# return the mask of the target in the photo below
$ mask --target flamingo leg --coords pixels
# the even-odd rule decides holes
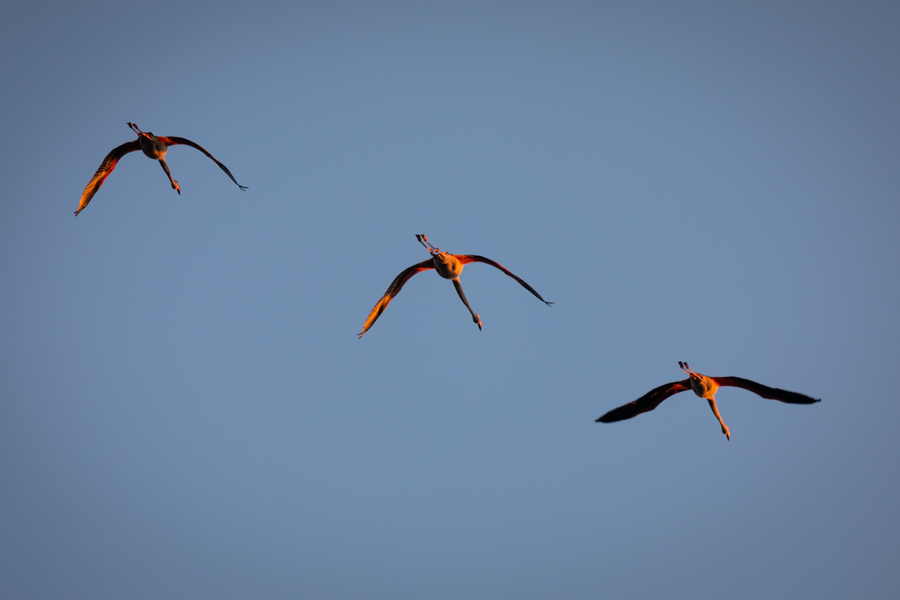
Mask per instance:
[[[180,196],[180,187],[177,181],[173,179],[169,170],[167,164],[164,159],[161,159],[158,161],[168,177],[171,183],[173,189],[175,189]]]
[[[416,234],[416,238],[422,245],[426,247],[432,255],[440,253],[440,250],[434,247],[428,242],[426,234]]]
[[[720,424],[722,429],[722,433],[726,435],[727,439],[730,440],[730,432],[728,426],[724,422],[717,408],[716,400],[713,398],[707,400],[710,407]]]
[[[455,288],[459,296],[472,315],[473,322],[477,324],[480,330],[482,329],[482,325],[480,315],[476,314],[471,307],[468,302],[460,282],[458,278],[452,280]]]

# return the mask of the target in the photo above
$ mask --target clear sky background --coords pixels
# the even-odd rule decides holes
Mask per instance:
[[[900,6],[895,2],[583,2],[47,3],[0,3],[0,195],[0,598],[178,598],[900,598],[900,393]],[[732,387],[717,396],[733,439],[726,441],[705,401],[687,392],[628,422],[598,425],[593,419],[663,383],[682,379],[678,359],[709,375],[735,375],[822,398],[813,406],[787,406]],[[430,271],[414,277],[361,341],[356,338],[368,313],[400,270],[429,257],[413,236],[421,232],[444,251],[485,255],[505,265],[556,304],[550,309],[489,265],[469,264],[461,279],[485,325],[480,333],[448,282]],[[166,156],[183,194],[175,194],[158,165],[137,153],[125,157],[81,216],[72,218],[83,188],[110,149],[133,139],[127,120],[159,135],[184,136],[208,148],[249,189],[243,193],[203,154],[182,145]]]

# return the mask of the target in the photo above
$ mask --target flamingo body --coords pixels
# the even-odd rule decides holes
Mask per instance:
[[[446,279],[453,280],[460,276],[464,267],[464,263],[457,257],[451,254],[444,252],[440,252],[432,256],[433,265],[435,269],[440,276]]]

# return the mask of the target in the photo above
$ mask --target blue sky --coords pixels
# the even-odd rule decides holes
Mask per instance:
[[[0,597],[42,598],[527,598],[898,597],[900,540],[896,374],[900,363],[900,37],[900,8],[894,3],[351,3],[33,3],[0,7],[0,170],[4,183],[0,262]],[[816,406],[785,406],[734,388],[719,392],[719,407],[733,437],[726,442],[704,400],[683,393],[635,420],[606,425],[593,419],[661,384],[682,378],[678,359],[709,375],[735,375],[822,398]],[[401,269],[428,258],[415,233],[452,253],[485,255],[505,265],[555,304],[551,309],[487,265],[470,264],[461,277],[469,300],[485,324],[480,333],[448,282],[431,272],[415,276],[361,341],[356,338],[369,311]],[[127,120],[159,135],[186,137],[206,147],[249,189],[242,193],[208,158],[188,147],[173,147],[166,157],[183,193],[173,192],[159,166],[139,154],[127,155],[77,220],[80,193],[108,151],[133,138]]]

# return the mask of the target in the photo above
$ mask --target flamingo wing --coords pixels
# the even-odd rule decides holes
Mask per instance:
[[[376,304],[366,319],[363,330],[359,335],[359,339],[365,334],[384,311],[395,295],[397,295],[407,281],[413,276],[419,272],[434,268],[433,259],[429,258],[428,260],[421,262],[406,269],[398,275],[390,285],[383,297]]]
[[[810,404],[822,401],[802,394],[781,389],[769,387],[747,379],[736,377],[712,377],[721,386],[739,387],[752,392],[764,398],[776,400],[787,403],[796,404]]]
[[[552,305],[553,303],[544,300],[539,293],[535,290],[526,282],[498,263],[485,257],[476,255],[455,255],[458,260],[464,265],[473,262],[481,262],[492,266],[500,270],[509,276],[514,279],[541,301],[548,305]]]
[[[214,157],[203,147],[187,139],[179,137],[161,137],[158,138],[168,146],[177,145],[187,145],[200,151],[217,164],[232,180],[241,190],[246,190],[248,186],[244,186],[238,183],[228,168]]]
[[[619,407],[608,412],[595,421],[600,422],[609,423],[629,419],[646,412],[652,411],[663,401],[673,395],[691,389],[690,378],[684,380],[665,384],[652,390],[640,398],[632,402]]]
[[[121,145],[112,150],[105,158],[82,193],[79,206],[74,215],[77,216],[88,204],[114,169],[117,162],[121,157],[128,153],[135,151],[140,150],[140,140],[137,139]]]

